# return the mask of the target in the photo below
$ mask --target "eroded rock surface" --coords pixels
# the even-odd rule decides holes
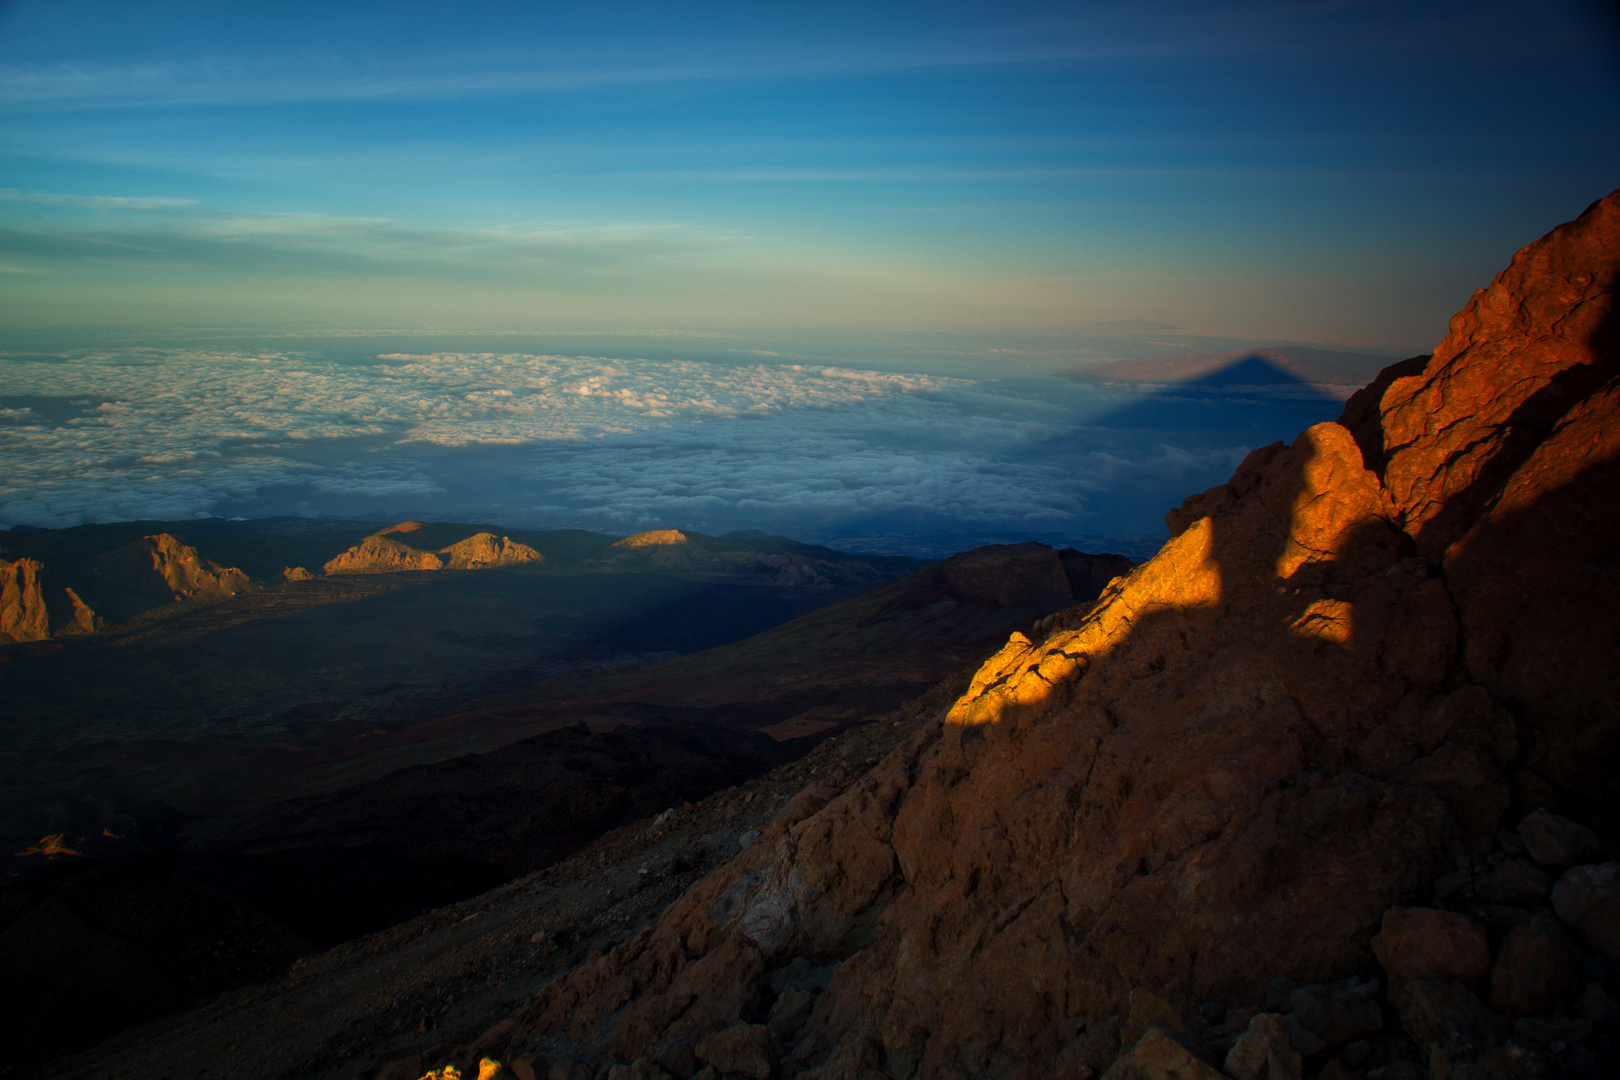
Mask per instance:
[[[819,810],[774,828],[676,902],[655,926],[553,983],[517,1015],[517,1029],[572,1038],[630,1063],[672,1039],[700,1040],[770,1014],[769,975],[798,957],[838,961],[836,977],[782,1049],[785,1070],[805,1075],[1041,1077],[1088,1033],[1129,1012],[1132,989],[1147,987],[1187,1018],[1200,1001],[1260,1006],[1274,977],[1321,985],[1374,969],[1369,943],[1391,907],[1423,901],[1449,873],[1490,853],[1510,812],[1543,806],[1580,818],[1607,806],[1620,717],[1614,553],[1620,538],[1620,367],[1613,297],[1620,258],[1620,192],[1526,249],[1458,315],[1436,354],[1397,365],[1349,401],[1343,418],[1251,454],[1231,480],[1170,514],[1172,539],[1157,557],[1111,585],[1097,603],[1010,639],[950,709]],[[1393,1001],[1418,1043],[1447,1062],[1484,1053],[1505,1027],[1470,989],[1439,974],[1422,974]],[[1112,1075],[1203,1075],[1173,1035],[1156,1025],[1154,1039],[1125,1047]],[[1528,888],[1539,869],[1523,858],[1518,876],[1469,872],[1471,890]],[[1521,1006],[1546,990],[1504,977],[1504,993]],[[1533,923],[1508,958],[1540,941]],[[1289,1031],[1315,1054],[1325,1041]],[[1265,1035],[1268,1062],[1281,1029]]]

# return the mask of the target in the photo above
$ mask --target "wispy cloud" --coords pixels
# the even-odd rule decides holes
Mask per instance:
[[[0,201],[33,203],[47,206],[139,211],[164,210],[196,205],[196,200],[175,198],[84,195],[37,191],[26,192],[8,188],[0,188]]]

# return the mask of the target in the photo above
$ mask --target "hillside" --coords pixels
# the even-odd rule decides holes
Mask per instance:
[[[66,751],[30,747],[12,730],[5,810],[14,850],[0,897],[0,946],[20,982],[0,994],[15,1059],[39,1060],[152,1015],[272,974],[300,955],[346,941],[550,865],[626,822],[749,780],[802,756],[830,732],[872,721],[993,650],[1009,632],[1095,594],[1130,561],[1028,544],[981,549],[824,606],[803,601],[839,595],[829,586],[742,585],[633,570],[565,575],[408,573],[339,575],[289,586],[309,590],[391,578],[416,602],[367,607],[391,595],[345,601],[350,613],[332,628],[293,613],[232,628],[196,629],[163,647],[94,650],[82,681],[121,702],[117,723],[124,739]],[[595,624],[641,649],[689,641],[733,604],[758,613],[797,595],[810,612],[762,634],[659,664],[582,665],[596,674],[541,680],[475,707],[402,714],[365,687],[365,664],[398,678],[444,649],[431,630],[469,602],[490,606],[495,596],[540,621],[559,620],[573,636]],[[153,740],[160,718],[175,732],[176,691],[166,668],[182,669],[197,710],[228,708],[242,693],[247,655],[273,703],[277,678],[309,685],[304,665],[354,664],[355,640],[370,637],[357,667],[326,710],[274,711],[251,727],[200,716],[190,739]],[[497,645],[489,634],[467,634],[469,647],[440,661],[468,666]],[[63,674],[49,659],[8,673],[14,691],[28,675]],[[70,712],[35,705],[40,719],[60,728]]]

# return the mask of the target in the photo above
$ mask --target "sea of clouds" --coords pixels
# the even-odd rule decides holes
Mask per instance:
[[[585,527],[614,534],[665,525],[710,532],[755,528],[845,547],[939,555],[976,542],[1034,537],[1057,543],[1109,538],[1150,550],[1168,505],[1225,477],[1257,437],[1213,408],[1196,423],[1143,424],[1138,393],[1077,386],[1058,379],[984,380],[794,363],[735,363],[492,353],[324,355],[291,352],[133,348],[0,355],[0,526],[64,527],[87,522],[285,514],[382,519],[409,515],[530,527]],[[1279,436],[1291,435],[1298,417],[1278,416]]]

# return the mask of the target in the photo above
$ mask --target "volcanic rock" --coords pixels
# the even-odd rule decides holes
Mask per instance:
[[[1620,961],[1620,863],[1573,867],[1558,880],[1551,894],[1552,905],[1562,921],[1578,931],[1588,945],[1602,952],[1612,960]]]
[[[234,595],[250,587],[247,575],[235,567],[223,567],[199,555],[196,549],[167,533],[159,533],[103,555],[96,560],[99,572],[131,592],[183,599]]]
[[[1302,1065],[1301,1055],[1292,1044],[1287,1018],[1275,1013],[1262,1013],[1253,1017],[1247,1030],[1228,1054],[1224,1063],[1225,1072],[1238,1080],[1300,1080]]]
[[[1453,1057],[1470,1056],[1488,1048],[1502,1037],[1504,1033],[1502,1022],[1469,990],[1456,982],[1435,976],[1427,976],[1411,982],[1396,1000],[1402,1024],[1408,1034],[1425,1051],[1439,1050]]]
[[[1149,1030],[1130,1050],[1120,1056],[1103,1076],[1103,1080],[1221,1080],[1220,1072],[1193,1055],[1179,1043],[1156,1028]],[[1277,1080],[1284,1080],[1283,1075],[1274,1072],[1271,1076]],[[1298,1080],[1297,1071],[1287,1080]]]
[[[769,1030],[763,1025],[737,1024],[707,1037],[696,1044],[696,1057],[712,1065],[723,1074],[747,1077],[751,1080],[770,1080],[777,1068],[776,1051]]]
[[[1620,580],[1602,569],[1620,544],[1620,367],[1613,296],[1620,259],[1620,192],[1528,247],[1459,314],[1435,355],[1395,365],[1348,402],[1343,419],[1250,454],[1230,483],[1196,497],[1168,517],[1173,537],[1155,558],[1109,586],[1096,604],[1010,642],[984,665],[958,703],[816,813],[749,848],[674,904],[651,932],[551,985],[520,1013],[521,1025],[593,1042],[625,1061],[671,1035],[703,1036],[736,1024],[754,1003],[742,989],[796,956],[844,957],[793,1057],[813,1066],[868,1038],[919,1075],[1041,1076],[1064,1047],[1063,1025],[1119,1015],[1138,986],[1187,1011],[1199,1001],[1257,1004],[1274,976],[1321,984],[1362,971],[1384,912],[1428,895],[1436,878],[1490,850],[1513,798],[1568,806],[1603,797],[1620,739],[1620,682],[1609,677],[1620,636]],[[1403,975],[1402,1021],[1418,1042],[1473,1055],[1495,1035],[1491,1014],[1466,987],[1436,975]],[[1490,967],[1490,950],[1466,932],[1448,971],[1479,980]],[[1572,879],[1566,906],[1598,909],[1597,880]],[[1421,956],[1384,938],[1386,957]]]
[[[1564,930],[1556,920],[1538,915],[1527,924],[1516,927],[1507,935],[1492,973],[1490,1004],[1497,1011],[1519,1016],[1552,1012],[1571,989],[1574,980],[1575,960]]]
[[[41,563],[34,559],[25,558],[14,561],[0,559],[0,641],[29,641],[42,640],[50,635],[49,620],[40,581]]]
[[[368,537],[324,564],[324,574],[387,573],[449,569],[481,569],[537,563],[544,557],[532,547],[486,531],[479,531],[458,541],[433,550],[396,538],[431,535],[431,530],[421,522],[409,521],[392,526]]]
[[[1543,866],[1562,867],[1574,864],[1597,848],[1597,836],[1589,828],[1541,808],[1528,815],[1518,826],[1517,834],[1530,856]]]
[[[324,574],[367,573],[389,573],[407,571],[443,569],[445,562],[436,553],[417,549],[382,535],[375,535],[366,539],[325,563],[322,569]]]

